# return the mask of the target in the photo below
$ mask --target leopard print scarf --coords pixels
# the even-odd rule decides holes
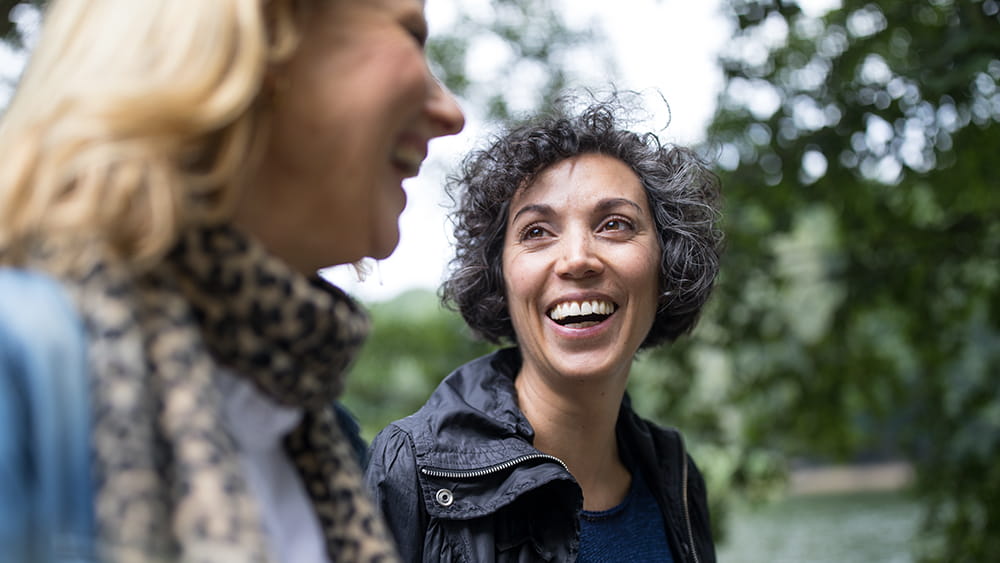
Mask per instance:
[[[396,561],[385,526],[363,490],[360,472],[349,444],[336,423],[331,403],[343,388],[343,373],[369,330],[367,317],[344,293],[323,281],[299,276],[257,244],[229,227],[187,231],[167,259],[149,272],[135,277],[122,264],[102,259],[82,260],[90,265],[67,282],[84,317],[89,332],[97,487],[97,517],[102,559],[120,561],[266,561],[270,559],[258,510],[243,478],[233,440],[223,428],[221,400],[214,378],[222,368],[249,379],[257,388],[278,403],[304,409],[303,422],[286,440],[286,449],[297,468],[324,530],[327,550],[333,561]]]

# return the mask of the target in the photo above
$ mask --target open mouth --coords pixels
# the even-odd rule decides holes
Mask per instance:
[[[394,166],[402,172],[407,177],[411,177],[415,176],[419,173],[420,167],[425,157],[425,153],[416,147],[402,144],[393,149],[391,156],[391,160]]]
[[[588,301],[570,301],[560,303],[548,311],[547,316],[561,326],[578,329],[587,328],[601,323],[613,314],[618,307],[610,301],[594,300]]]

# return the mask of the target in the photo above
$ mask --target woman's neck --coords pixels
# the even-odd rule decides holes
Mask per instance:
[[[535,431],[534,445],[537,450],[560,458],[583,489],[585,509],[595,511],[608,509],[617,505],[624,499],[631,482],[630,475],[620,459],[615,429],[624,389],[623,384],[599,383],[575,385],[570,389],[556,389],[541,378],[523,370],[514,381],[520,408]]]

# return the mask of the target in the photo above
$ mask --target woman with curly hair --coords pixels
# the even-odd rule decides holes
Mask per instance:
[[[637,416],[624,389],[637,351],[669,342],[691,330],[710,293],[719,267],[721,234],[717,228],[719,191],[717,179],[691,150],[661,144],[654,134],[639,135],[618,125],[619,102],[594,103],[576,116],[545,117],[514,128],[468,158],[449,188],[458,205],[454,214],[457,251],[442,292],[444,301],[457,309],[475,333],[493,343],[511,346],[457,368],[440,385],[420,411],[385,428],[373,441],[366,481],[387,518],[405,561],[715,561],[704,483],[679,434]]]
[[[16,561],[394,561],[394,548],[381,518],[365,492],[355,452],[337,421],[335,402],[343,387],[345,371],[368,332],[368,317],[352,299],[317,275],[321,267],[390,255],[399,240],[397,220],[407,200],[401,182],[417,173],[432,138],[458,132],[464,125],[461,109],[430,73],[424,51],[427,30],[423,0],[50,0],[39,39],[0,128],[0,284],[0,559]]]

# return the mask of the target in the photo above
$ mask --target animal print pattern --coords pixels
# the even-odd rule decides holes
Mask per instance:
[[[83,245],[75,267],[61,276],[78,304],[89,332],[98,532],[102,561],[270,561],[259,512],[242,476],[234,442],[222,423],[221,398],[214,382],[221,367],[245,377],[276,402],[305,409],[302,423],[286,440],[286,447],[316,508],[332,561],[397,561],[384,524],[363,489],[361,475],[350,446],[336,425],[332,404],[343,388],[343,374],[369,330],[367,317],[343,292],[321,280],[299,276],[253,241],[229,227],[189,230],[164,262],[139,275],[98,252],[88,257],[95,245]]]

